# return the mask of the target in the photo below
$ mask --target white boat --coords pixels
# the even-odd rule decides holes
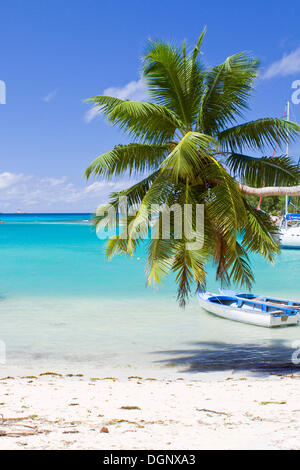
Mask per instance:
[[[286,213],[282,221],[280,231],[280,244],[282,248],[293,248],[295,249],[300,248],[300,214]]]
[[[291,202],[291,197],[286,195],[285,200],[285,213],[281,223],[280,232],[280,244],[281,248],[300,249],[300,214],[294,213],[289,213],[289,205]],[[290,111],[290,103],[288,100],[287,105],[287,121],[289,121]],[[289,155],[289,143],[287,143],[286,154]],[[300,162],[300,158],[298,161],[298,167]]]
[[[299,316],[298,318],[300,322],[300,301],[284,299],[275,297],[269,297],[256,294],[252,293],[243,293],[236,291],[225,289],[219,289],[220,294],[223,295],[235,297],[242,299],[256,301],[266,303],[273,306],[283,306],[295,309],[299,312]]]
[[[296,325],[299,321],[299,307],[296,305],[286,305],[278,303],[273,303],[269,301],[265,302],[251,294],[225,295],[219,295],[214,293],[204,292],[198,292],[198,298],[201,307],[207,311],[213,314],[226,319],[269,328]],[[245,297],[240,297],[240,295],[245,295]]]

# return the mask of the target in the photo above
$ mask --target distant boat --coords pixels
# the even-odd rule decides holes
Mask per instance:
[[[300,214],[286,213],[283,219],[281,224],[280,235],[280,244],[282,248],[300,248]]]
[[[284,216],[281,223],[280,232],[280,244],[281,248],[289,248],[300,249],[300,214],[296,213],[289,213],[288,209],[291,202],[291,197],[286,195],[285,200],[285,211]],[[290,110],[290,104],[288,100],[287,105],[287,120],[289,120]],[[289,144],[287,144],[286,154],[289,156]],[[300,158],[298,161],[298,167],[300,162]]]
[[[282,301],[278,299],[268,299],[264,297],[257,297],[252,294],[235,294],[233,291],[232,295],[224,293],[220,295],[214,293],[204,292],[198,292],[198,297],[200,306],[209,312],[217,316],[230,320],[269,328],[296,325],[299,321],[300,303],[294,303],[288,304],[282,303],[287,301]]]

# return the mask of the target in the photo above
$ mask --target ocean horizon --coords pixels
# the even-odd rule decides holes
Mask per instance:
[[[0,221],[7,223],[21,223],[56,222],[89,221],[94,214],[87,212],[36,212],[28,213],[24,212],[20,213],[17,212],[13,213],[4,213],[0,212]]]

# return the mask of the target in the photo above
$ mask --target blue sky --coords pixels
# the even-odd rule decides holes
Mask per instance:
[[[269,116],[282,116],[286,100],[292,95],[291,83],[300,78],[300,36],[299,29],[300,3],[274,0],[243,2],[233,0],[206,2],[192,0],[186,4],[177,0],[126,1],[78,0],[2,0],[0,8],[1,19],[0,38],[0,80],[5,81],[7,89],[6,104],[0,106],[0,211],[92,211],[100,203],[105,201],[109,192],[129,184],[126,180],[108,184],[83,181],[83,171],[92,159],[118,143],[126,143],[126,138],[118,131],[108,126],[101,117],[92,118],[84,99],[104,91],[128,98],[144,99],[144,90],[140,80],[141,57],[148,38],[181,42],[186,38],[191,45],[196,41],[204,25],[208,25],[202,58],[209,66],[222,61],[228,56],[242,50],[252,51],[261,61],[261,74],[247,119]],[[291,119],[300,121],[300,105],[293,105]],[[297,158],[300,154],[300,141],[292,146],[292,152]]]

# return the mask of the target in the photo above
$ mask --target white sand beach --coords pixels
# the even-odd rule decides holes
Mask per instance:
[[[300,449],[300,421],[299,386],[300,376],[272,376],[268,378],[234,377],[229,376],[219,380],[202,380],[198,374],[196,379],[184,376],[172,380],[149,377],[132,377],[125,380],[120,378],[58,375],[48,375],[1,378],[0,383],[0,449],[191,449]]]

